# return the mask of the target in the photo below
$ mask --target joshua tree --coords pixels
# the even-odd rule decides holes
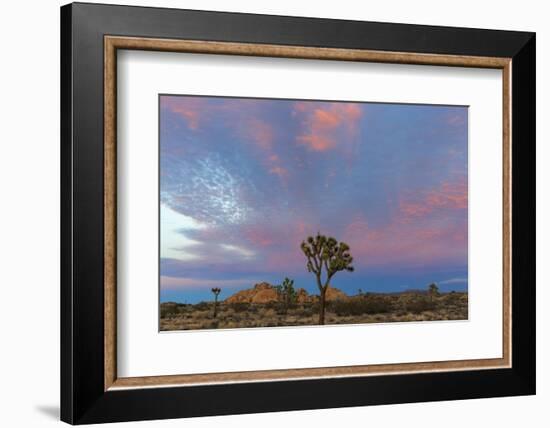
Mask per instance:
[[[285,277],[282,286],[284,297],[285,308],[288,309],[289,306],[296,301],[296,296],[297,298],[296,292],[293,286],[294,284],[294,280],[290,280],[290,279]]]
[[[430,296],[430,300],[434,301],[433,300],[435,296],[436,298],[439,294],[439,290],[438,286],[434,283],[431,283],[428,288],[428,291]]]
[[[323,326],[325,317],[326,292],[330,284],[330,281],[335,274],[340,271],[355,271],[352,265],[353,259],[350,253],[350,247],[344,242],[338,242],[335,238],[323,236],[319,233],[314,237],[311,236],[301,243],[301,249],[308,260],[306,266],[309,272],[314,273],[320,293],[320,301],[319,324]]]
[[[295,303],[297,296],[296,292],[294,288],[294,280],[288,279],[290,278],[285,277],[283,283],[274,287],[277,291],[278,296],[278,300],[282,302],[284,306],[284,310],[287,311],[291,304]]]
[[[214,295],[214,308],[213,317],[216,318],[217,316],[218,297],[221,291],[221,289],[216,287],[217,288],[212,288],[211,290]]]
[[[282,286],[285,294],[286,300],[289,303],[293,303],[296,299],[297,296],[294,287],[294,280],[288,279],[290,278],[285,277]]]
[[[276,289],[277,295],[277,300],[280,301],[284,301],[284,298],[283,285],[278,285],[274,286],[275,291]]]

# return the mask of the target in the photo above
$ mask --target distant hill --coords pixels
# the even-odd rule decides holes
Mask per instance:
[[[272,302],[276,302],[279,300],[279,296],[275,287],[267,282],[260,282],[262,283],[255,284],[253,288],[240,291],[225,299],[224,303],[258,303],[260,304]],[[299,288],[296,290],[297,296],[297,303],[309,303],[319,299],[319,295],[310,294],[303,288]],[[333,287],[328,287],[326,297],[327,301],[340,300],[345,300],[350,299],[348,295],[342,291]]]
[[[426,289],[406,289],[406,290],[390,292],[368,292],[368,294],[385,295],[395,295],[414,294],[419,294],[424,295],[429,293],[430,292]]]

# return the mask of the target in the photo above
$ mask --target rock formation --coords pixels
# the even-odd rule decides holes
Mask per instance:
[[[274,302],[278,301],[278,297],[277,290],[273,286],[266,282],[262,282],[257,284],[251,289],[242,290],[225,299],[225,303],[263,303]]]
[[[262,283],[255,284],[253,288],[240,291],[225,299],[225,303],[257,303],[261,304],[279,301],[280,297],[275,287],[267,282],[260,282]],[[319,295],[311,295],[303,288],[298,288],[296,291],[296,303],[301,304],[311,303],[319,299]],[[332,287],[327,288],[326,301],[341,300],[346,300],[350,298],[342,290]]]

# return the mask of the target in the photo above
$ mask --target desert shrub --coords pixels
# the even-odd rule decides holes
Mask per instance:
[[[309,305],[311,306],[309,306],[314,313],[318,314],[320,310],[320,303],[318,299],[314,301]]]
[[[202,311],[209,310],[212,306],[212,304],[202,301],[204,302],[200,302],[194,305],[194,309],[197,310]]]
[[[419,313],[435,309],[437,305],[436,302],[432,301],[428,296],[422,295],[417,295],[404,302],[404,306],[407,311],[414,313]]]
[[[263,311],[263,316],[266,318],[275,317],[276,315],[276,310],[272,309],[265,309],[267,310]]]
[[[444,304],[448,306],[465,304],[466,306],[467,304],[467,294],[465,293],[461,293],[452,292],[445,294],[442,298],[443,305]]]
[[[269,309],[278,310],[282,303],[274,301],[270,301],[263,304],[263,308],[265,309]]]
[[[179,312],[178,309],[178,305],[176,304],[162,304],[160,309],[161,317],[162,318],[167,318],[175,315]]]
[[[248,309],[247,307],[247,312],[250,313],[258,313],[258,305],[253,304],[249,304]]]
[[[346,300],[336,300],[329,303],[329,310],[336,313],[339,316],[350,316],[366,314],[386,313],[392,310],[392,301],[381,296],[376,296],[370,295],[368,296],[362,296]]]
[[[251,304],[246,302],[237,302],[231,304],[231,308],[237,313],[240,313],[248,311],[251,306]]]
[[[280,302],[275,308],[277,315],[286,315],[289,311],[290,310],[294,310],[299,307],[296,303],[288,302]]]
[[[313,315],[318,314],[319,308],[313,308],[313,305],[302,305],[298,308],[297,308],[294,314],[299,317],[310,317]]]

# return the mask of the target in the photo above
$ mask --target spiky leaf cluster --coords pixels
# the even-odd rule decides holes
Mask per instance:
[[[328,282],[338,271],[346,271],[353,272],[354,268],[352,265],[353,259],[350,253],[350,246],[344,242],[338,242],[335,238],[322,235],[319,233],[315,236],[309,236],[306,240],[301,243],[301,249],[307,259],[306,266],[309,272],[313,272],[319,279],[324,269],[327,279],[326,283],[328,286]]]

